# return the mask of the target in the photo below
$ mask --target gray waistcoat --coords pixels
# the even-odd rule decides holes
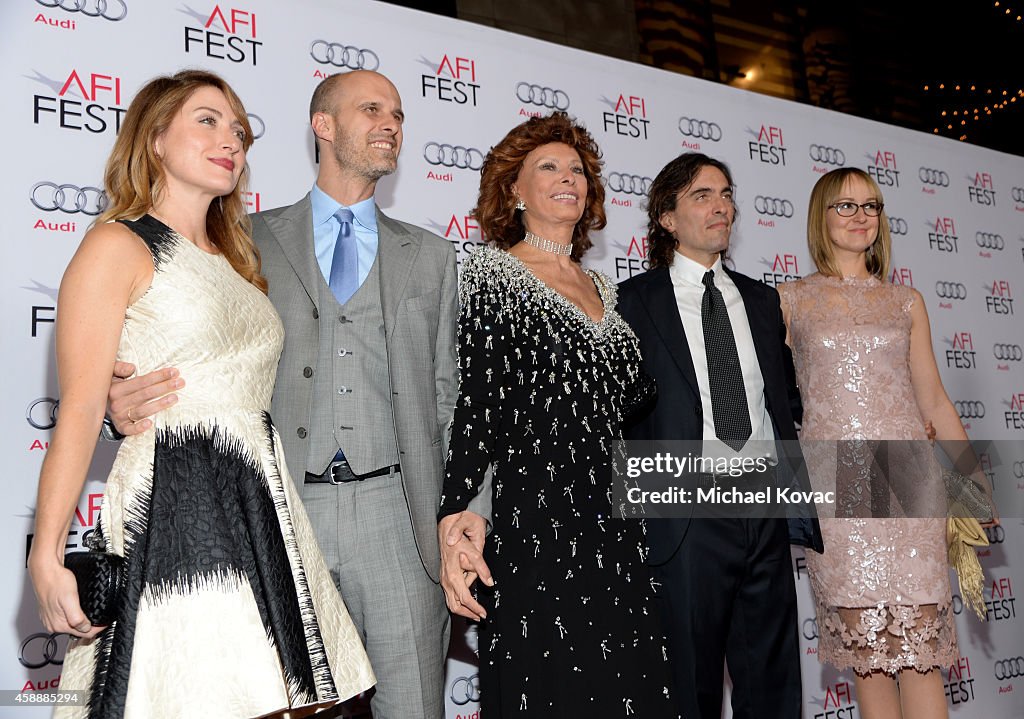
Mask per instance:
[[[339,305],[325,280],[319,273],[320,345],[313,390],[313,403],[307,471],[321,475],[341,447],[354,473],[363,474],[398,463],[399,459],[390,389],[380,292],[379,252],[367,278],[345,305]]]

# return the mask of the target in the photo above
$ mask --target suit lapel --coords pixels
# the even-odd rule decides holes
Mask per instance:
[[[266,223],[314,305],[319,309],[319,296],[318,287],[322,277],[316,258],[313,237],[311,200],[308,193],[303,199],[276,215],[263,215]]]
[[[381,301],[387,338],[390,339],[396,325],[396,317],[418,254],[421,239],[409,232],[403,226],[387,217],[377,208],[376,212],[378,225],[378,254]]]
[[[692,357],[679,313],[678,306],[668,268],[660,268],[649,273],[650,279],[642,295],[644,306],[654,327],[665,345],[679,370],[690,385],[695,395],[700,396]]]

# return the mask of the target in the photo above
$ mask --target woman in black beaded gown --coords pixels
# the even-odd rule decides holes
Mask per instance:
[[[460,291],[460,392],[454,417],[440,519],[460,513],[477,492],[489,465],[492,469],[493,528],[483,554],[495,582],[479,589],[477,603],[464,586],[444,587],[453,613],[480,617],[480,677],[482,713],[486,718],[540,716],[585,717],[674,717],[665,644],[653,603],[654,588],[644,563],[645,548],[642,521],[613,519],[611,453],[625,413],[652,395],[652,382],[641,372],[636,337],[615,310],[616,288],[607,276],[580,268],[579,259],[591,245],[587,233],[605,224],[598,152],[592,137],[563,113],[532,119],[515,128],[486,156],[475,218],[493,247],[480,249],[463,264]]]

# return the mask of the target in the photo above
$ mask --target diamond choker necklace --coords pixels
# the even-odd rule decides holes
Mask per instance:
[[[527,230],[523,239],[524,242],[541,250],[559,255],[568,256],[572,254],[572,244],[562,244],[547,240],[540,237]]]

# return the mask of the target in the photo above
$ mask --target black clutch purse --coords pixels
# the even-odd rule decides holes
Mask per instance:
[[[93,547],[91,551],[69,553],[65,555],[64,566],[74,574],[77,584],[80,605],[90,623],[95,626],[107,626],[113,621],[124,592],[126,565],[125,558]],[[99,539],[94,531],[90,538]]]

